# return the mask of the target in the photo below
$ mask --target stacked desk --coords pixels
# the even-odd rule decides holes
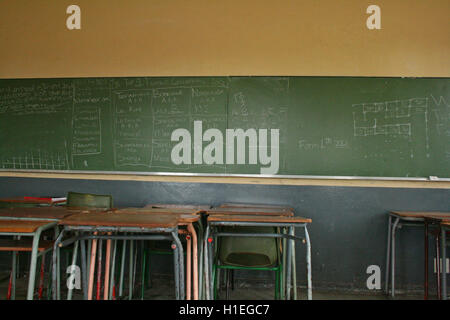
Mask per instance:
[[[50,198],[28,197],[14,197],[10,198],[4,198],[0,199],[0,208],[8,206],[9,204],[14,205],[24,205],[28,207],[37,206],[54,206],[63,204],[67,201],[65,200],[67,199],[63,198]]]
[[[204,248],[205,256],[204,261],[205,265],[206,291],[206,298],[209,299],[213,296],[211,279],[212,267],[212,243],[214,238],[221,236],[250,237],[269,237],[287,239],[287,246],[283,246],[286,250],[286,255],[283,254],[283,260],[286,259],[285,267],[287,275],[284,277],[286,284],[286,299],[290,299],[291,266],[294,261],[294,271],[295,269],[295,255],[294,240],[304,240],[295,236],[295,227],[302,227],[305,233],[307,270],[307,283],[308,299],[312,299],[311,258],[311,251],[309,235],[307,229],[307,224],[313,222],[309,218],[293,217],[293,212],[290,208],[271,206],[273,207],[261,206],[235,206],[214,208],[206,211],[208,224],[205,234]],[[287,228],[289,232],[285,233],[256,234],[215,232],[213,228],[221,226],[238,226],[261,227],[274,227]],[[294,275],[293,285],[295,294],[296,280]]]
[[[440,237],[441,242],[440,249],[441,254],[442,268],[440,268],[439,257],[439,242],[436,243],[436,247],[437,251],[436,254],[437,258],[436,265],[436,269],[438,284],[438,298],[445,300],[447,300],[447,288],[446,275],[447,271],[446,250],[447,245],[446,236],[447,233],[450,229],[450,213],[442,213],[438,214],[434,214],[428,215],[424,217],[425,229],[425,235],[426,239],[429,229],[429,225],[433,225],[437,227],[437,233]],[[428,294],[428,286],[426,286],[426,292],[426,298]],[[427,264],[427,250],[425,250],[426,258],[426,266]],[[440,271],[442,271],[442,277],[440,277]],[[429,281],[426,277],[426,283]],[[427,270],[426,275],[427,277]]]
[[[34,289],[35,283],[37,258],[46,254],[52,247],[52,242],[40,240],[42,232],[48,229],[54,228],[55,232],[55,238],[58,234],[57,221],[77,212],[72,210],[70,211],[62,207],[33,207],[29,208],[16,208],[0,209],[0,236],[20,236],[33,237],[31,242],[22,239],[21,241],[12,240],[0,241],[0,251],[31,251],[31,257],[30,270],[28,284],[27,299],[32,300],[34,296]],[[13,253],[13,266],[15,266],[17,256]],[[12,281],[15,281],[15,268],[13,268],[13,273],[11,277]],[[14,299],[14,292],[12,297]]]
[[[204,210],[210,208],[209,206],[167,205],[160,204],[162,205],[149,205],[144,208],[131,208],[121,209],[117,211],[118,213],[139,214],[152,214],[156,215],[160,214],[165,215],[172,215],[177,217],[177,223],[179,227],[186,227],[187,230],[179,229],[179,233],[185,233],[187,242],[186,256],[186,300],[191,300],[191,288],[192,286],[193,299],[198,300],[201,295],[201,278],[199,275],[203,274],[198,262],[202,260],[202,246],[198,247],[198,243],[202,243],[202,240],[198,241],[198,238],[202,239],[202,228],[199,234],[195,231],[194,223],[200,223],[200,213],[204,212]],[[193,277],[193,281],[191,281],[191,272]],[[200,248],[200,260],[198,252]],[[192,239],[192,246],[191,243],[191,237]]]
[[[386,294],[389,294],[389,277],[391,277],[391,296],[395,297],[395,238],[396,230],[404,226],[412,226],[425,227],[424,237],[425,245],[425,257],[424,261],[425,265],[425,275],[424,280],[425,300],[428,296],[428,225],[426,222],[430,219],[450,219],[450,212],[442,212],[396,211],[392,211],[389,213],[388,228],[386,263],[385,290]],[[441,279],[445,280],[445,271]],[[445,246],[442,246],[443,250],[442,250],[445,255]],[[445,241],[445,233],[442,241]],[[445,259],[442,264],[445,265]],[[445,231],[445,223],[443,229]],[[442,285],[442,289],[444,289],[444,285]]]
[[[169,209],[147,208],[127,208],[104,212],[78,213],[61,220],[58,224],[63,227],[55,243],[54,251],[58,252],[59,248],[80,241],[83,249],[83,241],[89,239],[95,240],[99,239],[114,240],[169,240],[173,241],[175,273],[175,294],[177,299],[184,299],[184,264],[183,249],[178,235],[180,231],[179,226],[186,226],[194,241],[198,238],[192,225],[200,219],[195,209]],[[89,282],[85,275],[83,279],[84,286],[88,291],[85,295],[86,300],[92,298],[93,274],[93,260],[91,259]],[[60,299],[58,279],[54,273],[53,280],[55,289],[53,299]],[[194,299],[198,299],[198,274],[194,272]],[[84,233],[63,241],[63,234],[70,231]],[[190,271],[191,259],[189,244],[188,264],[188,294],[190,299]],[[194,247],[194,271],[197,270],[197,244],[195,242]],[[87,274],[86,262],[82,262],[83,275]],[[56,255],[54,254],[53,266],[56,271]],[[131,281],[130,283],[130,295],[131,293]]]

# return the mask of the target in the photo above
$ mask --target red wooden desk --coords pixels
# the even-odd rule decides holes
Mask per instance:
[[[36,271],[37,258],[45,253],[49,248],[49,243],[41,241],[40,240],[42,232],[56,226],[56,221],[42,220],[23,220],[3,217],[0,220],[0,235],[5,236],[23,236],[32,237],[32,241],[21,240],[21,241],[8,240],[4,241],[0,241],[0,251],[11,251],[15,252],[20,251],[31,251],[31,259],[28,283],[27,299],[32,300],[34,296],[34,290]],[[13,266],[10,285],[13,289],[12,297],[14,300],[15,280],[15,271],[16,255],[13,253]]]
[[[182,247],[177,234],[178,230],[179,221],[185,218],[177,215],[159,214],[147,213],[128,209],[123,211],[119,210],[104,212],[77,213],[60,220],[58,224],[64,227],[55,243],[54,250],[58,249],[60,245],[69,244],[82,239],[78,237],[66,240],[62,244],[62,238],[65,231],[77,231],[94,233],[94,235],[88,237],[93,239],[89,277],[87,298],[92,300],[93,281],[93,277],[95,266],[96,244],[96,239],[104,239],[109,240],[116,239],[141,240],[158,239],[163,238],[157,234],[165,235],[171,239],[176,243],[174,259],[175,267],[176,299],[183,299],[184,293],[184,276]],[[54,299],[59,298],[59,283],[57,283],[56,272],[53,276],[54,288],[58,289],[53,293]],[[55,271],[56,269],[56,256],[54,251],[53,260],[53,265]],[[111,235],[111,233],[123,233],[123,232],[130,233],[122,236]],[[189,215],[190,220],[195,218]],[[130,294],[133,288],[130,287]]]
[[[174,207],[154,208],[150,207],[142,208],[132,208],[120,209],[115,213],[140,214],[169,215],[176,216],[177,220],[178,226],[186,226],[188,234],[186,238],[187,239],[186,284],[186,300],[191,300],[191,272],[192,270],[193,282],[193,296],[194,300],[198,300],[199,296],[199,284],[198,253],[198,245],[197,234],[193,225],[193,223],[199,222],[200,218],[199,213],[203,211],[194,206],[192,208],[188,207],[172,206]],[[185,233],[185,230],[178,229],[180,233]],[[191,242],[191,236],[192,238],[192,245]]]
[[[311,267],[310,269],[311,261],[310,242],[306,224],[313,222],[310,218],[294,217],[292,211],[276,208],[263,208],[235,207],[231,208],[214,208],[206,211],[208,218],[208,225],[205,238],[205,251],[206,253],[211,243],[209,238],[210,226],[263,226],[289,228],[288,234],[274,234],[274,237],[279,236],[284,240],[288,237],[294,237],[294,226],[300,226],[304,227],[307,246],[307,265],[308,273],[307,277],[308,287],[308,299],[312,299]],[[287,275],[283,277],[286,281],[287,294],[286,295],[289,300],[290,296],[290,277],[291,263],[294,270],[293,275],[294,298],[296,298],[296,291],[295,260],[294,247],[289,240],[285,256],[283,253],[283,261],[288,260],[283,264],[287,266]],[[205,269],[209,275],[212,268],[212,263],[205,252]],[[208,287],[207,294],[207,298],[212,297],[212,293]],[[207,285],[211,283],[207,275]],[[259,235],[255,234],[252,236],[256,237]],[[283,267],[283,275],[285,269]]]
[[[395,297],[395,239],[396,229],[402,226],[424,226],[425,257],[424,261],[425,265],[424,288],[424,296],[426,300],[428,297],[428,233],[426,219],[434,217],[441,217],[443,218],[450,217],[450,212],[424,211],[392,211],[389,212],[387,245],[386,262],[385,290],[386,294],[389,294],[389,277],[391,281],[391,296]]]
[[[257,207],[215,207],[206,211],[206,214],[211,215],[251,215],[272,216],[294,216],[294,212],[289,208],[279,208]]]

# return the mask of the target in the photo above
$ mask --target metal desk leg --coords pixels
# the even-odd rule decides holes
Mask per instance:
[[[87,257],[86,255],[87,259],[86,265],[88,268],[91,264],[90,262],[92,247],[92,240],[87,240]]]
[[[199,221],[197,225],[198,225],[198,229],[199,231],[197,235],[198,251],[198,293],[199,299],[204,299],[204,289],[203,291],[204,284],[203,279],[204,281],[203,268],[203,246],[204,248],[203,239],[203,227],[201,221]]]
[[[11,283],[10,288],[11,286],[11,294],[10,299],[15,300],[16,285],[17,271],[17,258],[18,252],[14,251],[12,253],[12,262],[11,279]]]
[[[440,236],[440,230],[438,230],[438,231],[435,238],[436,259],[436,270],[437,290],[438,298],[440,301],[441,297],[441,286],[440,279],[441,269],[441,265],[439,261],[441,255],[440,254],[440,245],[439,240],[440,242],[439,234]]]
[[[127,240],[123,240],[121,256],[121,267],[119,281],[119,297],[122,297],[123,293],[124,274],[125,264],[126,249],[127,245]]]
[[[173,257],[174,261],[174,274],[175,286],[175,290],[176,300],[180,300],[180,279],[179,272],[180,274],[179,257],[179,248],[175,241],[175,239],[172,243],[172,248],[174,251]]]
[[[99,241],[98,247],[99,245],[98,252],[98,259],[97,276],[96,295],[96,300],[100,300],[101,298],[100,293],[101,295],[101,282],[102,270],[102,266],[103,246],[103,241],[101,238]]]
[[[424,300],[428,300],[428,224],[425,218],[424,225],[424,255],[425,253],[424,261],[425,265],[424,266]]]
[[[90,259],[89,277],[88,288],[88,300],[92,300],[93,290],[94,275],[95,269],[95,261],[97,249],[97,239],[93,239],[92,242],[91,254]],[[94,236],[96,233],[95,231]]]
[[[192,245],[191,237],[188,233],[186,236],[187,246],[186,251],[187,249],[186,260],[186,300],[191,300],[191,283],[192,277],[191,279],[192,269],[191,253]]]
[[[65,231],[63,228],[59,234],[54,244],[53,250],[52,261],[52,286],[53,300],[57,300],[58,297],[57,292],[58,291],[57,274],[59,274],[59,272],[57,260],[59,260],[58,252],[59,250],[59,245],[61,241]]]
[[[132,300],[133,290],[133,263],[134,245],[134,240],[130,240],[130,244],[129,263],[129,290],[128,299],[131,300]]]
[[[392,231],[391,248],[391,297],[395,297],[395,237],[396,229],[400,219],[398,218],[397,217],[392,227]]]
[[[72,260],[70,268],[70,274],[71,274],[75,271],[74,268],[76,264],[77,259],[77,255],[79,243],[79,241],[76,241],[74,245]],[[68,287],[67,300],[72,300],[73,290],[72,286]]]
[[[45,266],[45,259],[46,253],[44,252],[41,257],[41,262],[40,275],[38,293],[38,299],[40,300],[42,299],[44,284]]]
[[[309,234],[307,230],[307,226],[305,224],[304,228],[307,248],[306,252],[307,272],[307,296],[308,300],[312,300],[312,274],[311,253],[311,244]]]
[[[198,244],[197,235],[194,226],[190,223],[187,227],[189,232],[190,232],[192,237],[193,259],[193,296],[194,300],[198,300],[199,298],[199,291],[198,270]]]
[[[109,298],[109,294],[110,272],[111,252],[111,242],[113,241],[108,239],[106,242],[106,247],[105,266],[104,286],[104,300],[108,300]],[[110,233],[107,235],[111,235]]]
[[[446,230],[445,226],[444,228],[441,227],[441,248],[442,254],[441,252],[442,258],[442,271],[441,282],[442,280],[441,289],[442,291],[441,296],[443,300],[447,300],[447,294],[446,273],[447,269],[446,254]]]
[[[292,254],[292,240],[287,240],[287,247],[286,254],[287,252],[286,271],[286,281],[285,279],[286,285],[286,300],[290,300],[291,288],[291,280]],[[291,233],[291,228],[293,227],[289,227],[288,235],[289,234]]]
[[[179,275],[180,295],[180,299],[183,300],[185,299],[185,292],[184,283],[185,279],[184,274],[184,262],[183,247],[181,242],[179,239],[178,234],[178,230],[172,232],[172,236],[175,242],[178,249],[178,253],[179,259],[178,258],[179,264]]]
[[[389,215],[388,224],[387,243],[386,263],[385,270],[385,294],[388,295],[389,293],[389,284],[390,264],[390,257],[391,251],[390,253],[391,247],[391,239],[392,233],[391,235],[392,229],[392,217],[393,216]]]
[[[109,290],[109,294],[108,299],[111,300],[112,300],[113,296],[113,292],[115,287],[115,264],[116,258],[117,244],[117,240],[111,240],[113,241],[112,260],[110,283]]]
[[[83,299],[86,300],[87,300],[88,296],[87,289],[88,280],[87,279],[87,272],[86,253],[86,241],[84,240],[80,240],[81,261],[82,277],[83,285],[82,283],[83,289]]]
[[[295,245],[295,241],[292,241],[292,277],[293,285],[292,283],[293,291],[293,300],[297,300],[297,293],[296,274],[296,258]],[[295,236],[295,228],[292,228],[290,234],[290,235]]]
[[[176,290],[176,300],[184,300],[185,296],[184,293],[184,271],[183,252],[183,248],[181,242],[178,237],[178,230],[171,232],[171,235],[173,240],[172,244],[172,248],[174,251],[174,274]]]
[[[286,238],[283,238],[282,241],[282,281],[280,282],[281,288],[281,295],[280,299],[283,300],[285,299],[286,293],[285,278],[286,280],[286,247],[287,249],[286,242]],[[284,234],[286,234],[286,229],[284,226],[281,231]]]
[[[56,286],[57,298],[59,300],[61,300],[61,271],[60,273],[61,268],[60,266],[61,260],[60,247],[58,246],[56,254],[57,256],[57,288]]]
[[[213,290],[213,282],[212,284],[213,278],[213,269],[214,259],[216,251],[216,247],[214,246],[213,248],[213,245],[215,238],[216,237],[210,236],[211,240],[211,242],[208,241],[208,262],[210,287],[209,286],[210,294],[210,299],[212,300],[214,299]]]
[[[135,244],[134,256],[133,269],[133,292],[134,290],[136,281],[137,265],[138,247],[140,246],[140,242],[142,241],[137,241],[136,239]]]
[[[205,287],[205,296],[206,300],[210,300],[211,299],[210,292],[210,280],[209,265],[208,256],[209,258],[208,243],[210,229],[209,225],[207,225],[204,238],[204,248],[203,252],[204,258],[204,273],[205,279],[204,277]]]

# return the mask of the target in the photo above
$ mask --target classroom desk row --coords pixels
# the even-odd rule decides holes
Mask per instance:
[[[136,268],[136,256],[133,263],[134,241],[160,240],[168,240],[172,242],[176,299],[213,299],[211,274],[213,247],[218,237],[276,237],[284,239],[283,260],[286,266],[283,270],[285,283],[283,298],[290,299],[292,290],[296,299],[295,240],[302,240],[306,245],[308,299],[312,299],[311,262],[311,249],[307,226],[312,220],[293,216],[293,209],[287,208],[225,204],[222,208],[210,208],[206,206],[189,206],[151,205],[144,208],[128,208],[107,210],[82,208],[50,207],[0,209],[0,235],[32,237],[30,270],[28,286],[27,299],[33,299],[36,274],[37,258],[52,250],[52,299],[61,299],[60,258],[60,249],[69,246],[73,248],[72,265],[76,264],[78,251],[80,252],[83,298],[88,300],[93,298],[95,266],[97,257],[97,299],[99,299],[99,282],[102,275],[102,242],[106,240],[106,251],[103,299],[111,299],[114,286],[114,273],[117,241],[123,241],[119,290],[122,291],[126,241],[130,241],[130,271]],[[267,226],[279,228],[284,232],[267,234],[221,233],[218,226]],[[55,242],[42,241],[41,236],[44,231],[54,228]],[[14,250],[18,251],[19,241],[0,243],[0,250],[10,251],[14,245]],[[184,260],[183,246],[180,239],[180,234],[185,235],[187,244],[186,264]],[[129,272],[129,297],[131,300],[135,280]],[[304,229],[305,238],[295,237],[295,230],[298,226]],[[67,299],[71,299],[73,289],[69,287]],[[203,233],[202,215],[206,221],[206,229]],[[198,235],[194,227],[195,223],[200,226]],[[86,251],[86,241],[90,244]]]

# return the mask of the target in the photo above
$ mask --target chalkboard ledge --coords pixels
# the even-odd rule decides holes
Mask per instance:
[[[170,182],[201,183],[257,184],[268,185],[331,186],[366,187],[416,188],[450,189],[450,178],[439,178],[435,177],[424,178],[369,177],[325,176],[272,176],[250,175],[193,174],[161,173],[143,173],[135,172],[131,173],[117,172],[102,172],[64,171],[60,172],[54,171],[35,170],[31,171],[21,170],[16,170],[12,171],[0,169],[0,177],[35,178],[58,179],[104,180],[129,181]]]

